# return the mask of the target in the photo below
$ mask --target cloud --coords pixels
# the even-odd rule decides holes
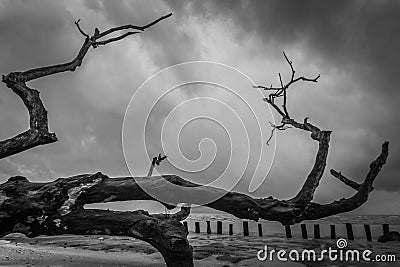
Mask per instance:
[[[62,5],[60,1],[43,1],[40,6],[33,2],[15,1],[3,1],[0,13],[0,33],[2,40],[0,47],[0,53],[3,61],[8,62],[6,66],[3,63],[0,70],[3,73],[16,70],[20,70],[57,62],[68,59],[75,52],[73,38],[70,37],[74,32],[69,30],[72,26],[74,21],[67,9]],[[20,55],[15,58],[15,54]]]
[[[153,61],[159,68],[164,68],[179,63],[197,59],[198,52],[197,43],[193,40],[191,35],[184,27],[186,23],[185,18],[179,18],[175,15],[156,26],[148,30],[151,34],[145,32],[141,49],[149,53]],[[162,2],[158,1],[149,1],[143,0],[131,2],[132,1],[122,1],[117,3],[102,0],[97,2],[95,10],[100,13],[115,25],[129,24],[142,25],[146,24],[155,19],[172,11],[169,7]],[[89,6],[93,5],[92,1],[87,2]]]
[[[96,27],[102,29],[126,23],[143,24],[170,12],[174,15],[140,35],[90,51],[81,67],[72,73],[64,73],[32,82],[32,87],[39,89],[49,114],[50,128],[58,134],[60,141],[54,144],[35,148],[15,156],[10,161],[0,160],[1,177],[23,173],[34,178],[66,176],[84,172],[102,171],[110,176],[129,175],[122,152],[121,135],[123,116],[131,96],[143,81],[157,71],[178,63],[194,60],[211,60],[234,66],[248,75],[257,83],[267,85],[277,82],[277,75],[280,71],[286,80],[289,70],[281,54],[284,49],[293,60],[298,74],[312,76],[321,73],[319,84],[299,84],[289,89],[289,110],[295,118],[301,120],[307,116],[321,128],[333,130],[328,168],[334,168],[361,182],[371,162],[376,157],[383,141],[391,141],[389,159],[375,184],[380,199],[384,199],[385,191],[394,191],[388,198],[400,191],[400,145],[397,139],[400,123],[397,84],[400,40],[399,3],[395,1],[266,1],[262,0],[242,1],[74,1],[33,1],[0,1],[0,72],[4,74],[12,71],[68,61],[74,57],[83,41],[73,22],[80,17],[82,27],[89,33]],[[278,134],[278,150],[271,174],[255,195],[261,196],[272,195],[283,198],[291,196],[297,192],[313,163],[316,146],[305,133],[291,129]],[[27,112],[18,97],[2,84],[0,92],[0,126],[0,138],[4,139],[24,130],[28,124]],[[151,129],[158,129],[171,109],[179,103],[196,96],[225,97],[218,91],[182,90],[164,101],[151,119]],[[197,123],[183,138],[184,151],[190,159],[198,156],[197,144],[193,145],[189,140],[200,140],[203,134],[212,136],[224,146],[226,137],[207,123]],[[317,193],[317,200],[328,201],[354,193],[326,174]],[[148,136],[152,151],[158,153],[158,136],[156,131]],[[209,173],[219,174],[226,164],[224,157]],[[193,105],[193,112],[202,109],[218,110],[209,106]],[[157,95],[159,88],[155,87],[148,91],[149,96]],[[141,167],[136,173],[146,173],[148,165]],[[164,170],[174,172],[171,166],[166,165]],[[245,191],[245,184],[240,184],[237,189]],[[264,126],[269,126],[266,118]]]
[[[22,163],[18,160],[7,158],[0,162],[0,180],[3,182],[12,176],[21,175],[29,178],[33,181],[50,181],[58,177],[56,175],[47,165],[46,162],[41,161],[41,160],[29,163]]]
[[[170,6],[182,13],[188,13],[212,21],[215,17],[233,20],[234,27],[230,30],[235,33],[235,42],[241,44],[256,35],[252,44],[257,49],[264,49],[264,60],[273,60],[281,55],[282,50],[288,51],[299,71],[303,72],[310,68],[310,61],[315,66],[315,70],[322,73],[321,82],[317,85],[320,90],[295,94],[303,87],[290,94],[292,114],[305,115],[334,130],[333,138],[341,141],[333,143],[342,149],[334,149],[331,153],[342,155],[341,159],[332,155],[329,161],[335,165],[335,161],[346,164],[336,164],[346,170],[357,180],[362,180],[371,161],[379,150],[379,145],[385,140],[391,141],[391,153],[388,164],[376,184],[377,189],[392,190],[400,190],[400,182],[394,178],[400,174],[399,152],[400,144],[396,141],[399,130],[398,101],[400,96],[396,86],[399,73],[397,65],[400,59],[400,54],[395,52],[400,45],[398,14],[400,10],[400,3],[393,1],[366,2],[360,1],[334,1],[327,3],[319,1],[223,1],[166,1]],[[305,108],[304,103],[312,104]]]

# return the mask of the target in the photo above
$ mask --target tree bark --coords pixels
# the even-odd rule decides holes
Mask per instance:
[[[21,232],[29,236],[34,236],[42,234],[53,235],[68,233],[72,234],[101,233],[112,235],[124,235],[136,237],[150,243],[162,253],[168,266],[193,266],[192,250],[187,240],[187,229],[179,222],[190,214],[190,208],[184,207],[176,214],[170,216],[156,215],[151,215],[144,211],[126,212],[117,212],[97,210],[84,210],[77,200],[80,195],[91,187],[103,181],[104,175],[99,173],[92,175],[84,175],[63,179],[59,179],[51,183],[35,184],[20,176],[12,177],[0,187],[0,236],[13,232]],[[143,26],[137,26],[129,24],[111,28],[102,32],[96,28],[93,35],[89,35],[80,27],[78,19],[75,23],[79,31],[84,37],[84,41],[75,58],[65,63],[36,68],[25,71],[12,72],[2,76],[2,82],[21,98],[29,114],[29,129],[24,132],[5,140],[0,141],[0,159],[19,153],[38,146],[52,143],[57,141],[56,134],[49,131],[47,112],[40,97],[39,91],[27,86],[27,82],[40,78],[67,71],[73,71],[83,63],[84,58],[90,49],[121,40],[131,35],[140,33],[159,22],[171,16],[171,12]],[[115,37],[109,36],[123,30],[127,31]]]
[[[182,207],[180,211],[173,215],[161,214],[151,214],[142,210],[130,212],[122,212],[84,209],[85,204],[105,202],[136,200],[156,200],[142,189],[143,186],[157,187],[160,191],[165,191],[168,182],[177,185],[184,191],[190,192],[190,198],[181,198],[189,194],[182,194],[171,192],[167,207],[171,208],[180,203],[198,204],[197,201],[205,196],[223,193],[223,197],[205,205],[211,208],[229,213],[239,218],[255,220],[263,219],[280,222],[285,225],[298,223],[304,220],[313,220],[353,210],[363,204],[367,200],[374,181],[388,157],[388,141],[382,145],[382,151],[375,161],[370,164],[370,169],[364,181],[360,186],[355,188],[358,192],[351,197],[323,205],[310,201],[306,206],[298,204],[297,197],[287,200],[268,198],[256,199],[238,192],[228,192],[222,189],[198,185],[183,179],[175,175],[167,175],[151,177],[127,177],[111,178],[101,173],[80,175],[44,183],[31,183],[27,178],[20,176],[11,177],[4,183],[0,185],[0,237],[12,232],[20,232],[32,237],[44,234],[49,235],[72,234],[95,234],[125,236],[131,236],[147,242],[154,246],[163,256],[168,266],[193,266],[192,248],[189,244],[187,238],[188,232],[181,222],[190,214],[190,207]]]
[[[123,186],[117,179],[111,179],[100,173],[92,175],[81,175],[68,178],[61,178],[49,183],[32,183],[22,176],[11,177],[8,181],[0,185],[0,237],[12,232],[20,232],[26,234],[29,238],[43,234],[49,235],[74,234],[78,235],[93,234],[124,236],[131,236],[147,242],[156,248],[163,256],[168,266],[193,266],[192,249],[187,240],[188,231],[180,221],[185,219],[190,214],[190,208],[183,208],[178,213],[170,215],[160,214],[150,214],[146,211],[140,210],[129,212],[83,209],[85,202],[86,194],[94,191],[90,190],[96,186],[99,190],[103,189],[108,190],[110,184],[117,183]],[[133,195],[137,192],[129,192]],[[119,187],[123,191],[128,192]]]
[[[29,113],[30,123],[28,130],[13,137],[0,142],[0,159],[13,155],[38,146],[53,143],[58,140],[55,133],[49,132],[47,112],[41,100],[38,90],[28,87],[26,83],[32,80],[63,72],[74,71],[78,67],[82,65],[84,58],[91,47],[95,48],[117,41],[121,40],[131,35],[140,33],[146,29],[163,20],[171,16],[172,12],[170,14],[163,16],[144,26],[126,25],[112,28],[101,32],[96,28],[93,35],[90,36],[83,31],[79,24],[79,20],[75,22],[78,29],[85,38],[84,42],[78,52],[77,56],[69,62],[65,63],[36,68],[21,72],[13,72],[2,76],[2,82],[21,98]],[[119,36],[103,40],[111,34],[121,30],[131,30]]]
[[[53,216],[62,219],[70,213],[85,212],[83,208],[85,204],[120,201],[137,200],[153,200],[158,201],[141,188],[147,186],[156,187],[161,191],[165,191],[169,183],[176,185],[182,190],[182,194],[175,191],[170,193],[169,203],[164,203],[169,209],[180,203],[197,204],[206,196],[224,195],[220,198],[204,206],[226,212],[242,219],[278,221],[285,225],[293,224],[306,220],[316,219],[352,210],[360,206],[367,200],[374,181],[386,161],[388,154],[388,141],[382,145],[382,151],[375,161],[370,164],[370,169],[364,181],[352,197],[324,205],[312,202],[305,206],[299,205],[296,198],[285,200],[275,199],[271,197],[258,199],[238,192],[229,192],[222,189],[199,185],[195,184],[175,175],[168,175],[149,177],[127,177],[111,178],[101,173],[80,175],[67,178],[60,178],[54,181],[45,183],[32,183],[22,176],[11,177],[8,181],[0,185],[0,234],[6,234],[13,231],[17,223],[24,224],[24,222],[29,221],[28,216],[36,216],[40,215]],[[189,208],[183,208],[182,212],[177,215],[152,215],[159,219],[168,218],[182,219],[189,214]]]
[[[20,176],[11,177],[8,181],[0,185],[0,237],[12,232],[21,232],[31,237],[43,234],[49,235],[72,234],[95,234],[132,236],[150,243],[162,254],[168,266],[193,266],[192,249],[187,240],[187,231],[181,222],[190,214],[190,207],[182,207],[180,211],[174,214],[150,214],[143,210],[123,212],[84,209],[85,204],[104,202],[135,200],[149,200],[160,201],[147,194],[143,187],[154,188],[168,197],[168,203],[162,203],[169,209],[180,203],[195,204],[204,204],[204,198],[214,199],[216,193],[223,197],[204,205],[211,208],[226,212],[242,219],[278,221],[284,225],[298,223],[304,220],[313,220],[353,210],[367,201],[369,194],[372,190],[374,181],[387,159],[389,151],[388,141],[382,145],[382,150],[377,159],[370,164],[370,169],[362,184],[355,182],[335,170],[331,170],[332,175],[357,191],[352,197],[335,201],[329,204],[319,204],[312,201],[326,166],[331,131],[321,130],[306,120],[302,124],[290,117],[287,107],[287,88],[298,81],[317,82],[320,76],[312,79],[301,76],[296,78],[292,62],[284,55],[292,71],[290,82],[284,84],[280,75],[281,87],[273,87],[255,86],[272,92],[265,100],[282,116],[281,125],[277,126],[273,125],[271,136],[275,130],[283,130],[292,127],[310,132],[313,140],[318,141],[318,150],[313,167],[297,195],[293,199],[281,200],[272,197],[257,199],[238,192],[228,192],[222,189],[197,185],[175,175],[167,175],[152,177],[127,177],[111,178],[101,173],[80,175],[67,178],[60,178],[52,182],[44,183],[30,183],[27,178]],[[47,113],[37,90],[28,87],[26,83],[35,79],[67,71],[73,71],[82,64],[83,60],[89,49],[121,40],[131,35],[136,34],[172,15],[168,14],[144,26],[124,25],[101,32],[96,28],[93,35],[89,35],[80,28],[79,21],[75,22],[78,29],[85,39],[76,57],[70,62],[28,70],[23,72],[13,72],[2,76],[2,81],[21,98],[29,113],[30,120],[29,129],[21,134],[0,142],[0,159],[13,155],[37,146],[58,141],[55,133],[49,132]],[[169,183],[179,186],[180,192],[169,192]],[[105,38],[120,30],[129,30],[117,37]],[[276,100],[283,97],[282,109],[277,105]]]

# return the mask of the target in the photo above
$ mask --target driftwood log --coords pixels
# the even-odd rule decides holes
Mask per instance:
[[[224,195],[220,198],[204,205],[233,215],[242,219],[278,221],[284,225],[290,225],[306,220],[313,220],[353,210],[365,203],[373,187],[373,182],[388,158],[389,144],[385,142],[379,155],[370,165],[370,169],[362,183],[357,183],[334,170],[330,171],[332,175],[356,191],[352,197],[335,201],[329,204],[320,204],[313,202],[314,193],[317,188],[325,170],[331,131],[321,130],[306,119],[301,123],[290,117],[286,104],[288,87],[299,81],[317,82],[320,75],[313,79],[301,76],[296,78],[292,62],[284,55],[291,69],[291,79],[285,85],[279,73],[280,87],[255,87],[272,92],[264,99],[282,117],[280,125],[272,125],[271,139],[276,130],[295,128],[309,132],[312,139],[318,142],[318,150],[313,167],[297,195],[289,200],[280,200],[272,197],[257,199],[244,194],[195,184],[175,175],[168,175],[148,177],[127,177],[111,178],[101,173],[80,175],[44,183],[33,183],[23,176],[13,176],[0,186],[0,237],[12,232],[21,232],[30,237],[41,235],[84,234],[119,235],[135,237],[151,244],[162,254],[168,266],[193,266],[192,248],[187,241],[187,231],[181,222],[190,214],[190,206],[182,206],[180,211],[174,214],[150,214],[143,210],[124,212],[84,209],[84,204],[119,201],[138,200],[151,200],[158,201],[143,190],[147,185],[168,195],[168,183],[178,185],[182,193],[171,192],[168,198],[168,203],[161,203],[171,209],[180,203],[193,204],[204,204],[200,200],[207,196]],[[131,35],[139,33],[173,14],[168,14],[144,26],[125,25],[109,29],[102,32],[96,28],[93,35],[89,35],[79,26],[79,20],[74,23],[85,39],[76,57],[70,62],[18,72],[13,72],[2,76],[2,81],[22,99],[29,113],[30,119],[30,126],[28,130],[16,136],[0,142],[0,160],[7,157],[41,145],[49,144],[58,141],[55,133],[49,132],[47,116],[47,112],[39,96],[39,91],[28,87],[26,83],[32,80],[66,71],[73,71],[82,64],[83,60],[89,49],[121,40]],[[127,31],[116,37],[108,37],[120,31]],[[280,108],[277,103],[277,99],[284,99]]]
[[[183,202],[197,205],[196,200],[210,194],[220,194],[223,189],[201,186],[185,180],[175,175],[168,175],[149,177],[127,177],[111,178],[101,173],[80,175],[67,178],[60,178],[52,182],[42,183],[30,183],[27,178],[20,176],[10,177],[8,181],[0,185],[0,237],[12,232],[20,232],[32,237],[44,234],[49,235],[72,234],[97,234],[135,237],[151,244],[162,254],[168,266],[193,266],[192,249],[187,240],[187,230],[180,221],[186,219],[190,212],[190,208],[183,206],[180,211],[172,215],[162,214],[150,214],[143,210],[124,212],[84,209],[85,204],[119,201],[138,200],[156,200],[142,189],[143,186],[158,187],[161,192],[168,183],[179,185],[183,190],[190,190],[191,199],[182,199],[174,192],[169,200],[177,204]],[[211,208],[229,213],[242,219],[278,221],[285,225],[297,223],[306,220],[312,220],[356,209],[366,201],[372,189],[372,184],[387,158],[388,154],[388,142],[382,145],[382,151],[378,158],[370,164],[370,169],[363,183],[353,187],[357,191],[351,198],[339,200],[329,204],[318,204],[310,201],[305,206],[303,201],[298,200],[303,193],[301,189],[297,196],[289,200],[280,200],[272,198],[255,199],[247,195],[235,192],[223,192],[224,196],[217,200],[205,205]],[[340,180],[351,181],[339,173],[332,171]],[[164,204],[169,208],[175,207],[170,204]],[[137,180],[141,180],[139,186]]]
[[[87,174],[66,178],[61,178],[49,183],[31,183],[25,177],[19,176],[12,177],[6,182],[0,185],[0,236],[15,232],[23,233],[29,237],[34,237],[42,234],[47,235],[73,234],[80,235],[95,234],[121,236],[131,236],[147,242],[156,248],[163,256],[168,266],[193,266],[192,259],[192,249],[187,240],[187,230],[180,221],[184,220],[190,213],[190,208],[184,207],[178,212],[172,215],[158,214],[150,214],[143,210],[128,212],[122,212],[103,210],[86,210],[82,208],[84,204],[93,202],[98,197],[107,196],[99,202],[111,200],[113,195],[119,193],[114,189],[125,191],[123,199],[130,195],[145,195],[140,190],[130,191],[133,186],[123,189],[125,184],[134,184],[134,182],[129,183],[128,180],[111,179],[100,173],[91,175]],[[95,197],[97,190],[106,191]]]
[[[73,234],[94,234],[124,236],[131,236],[147,242],[154,246],[163,256],[168,266],[193,266],[192,249],[187,240],[187,230],[180,221],[186,219],[190,212],[190,207],[183,206],[179,212],[170,215],[164,214],[150,214],[143,210],[124,212],[84,209],[85,204],[135,200],[156,200],[143,190],[143,186],[158,187],[161,192],[168,183],[179,185],[183,190],[189,190],[192,197],[188,199],[182,199],[175,191],[168,200],[176,204],[183,202],[193,204],[206,195],[220,194],[223,189],[201,186],[185,180],[175,175],[168,175],[149,177],[127,177],[111,178],[99,172],[95,174],[86,174],[65,178],[60,178],[54,181],[45,183],[30,183],[27,178],[20,176],[10,177],[8,181],[0,185],[0,237],[12,232],[20,232],[32,237],[43,234],[48,235]],[[205,205],[211,208],[229,213],[241,219],[249,219],[257,221],[261,219],[280,222],[285,225],[293,224],[306,220],[312,220],[353,210],[362,205],[368,198],[373,182],[388,157],[388,142],[383,144],[381,153],[376,160],[371,163],[369,172],[362,184],[351,182],[357,192],[350,198],[339,200],[329,204],[319,204],[309,201],[307,205],[297,199],[303,194],[301,190],[297,196],[288,200],[282,200],[271,198],[256,199],[241,193],[225,191],[223,197]],[[333,175],[348,183],[349,179],[332,170]],[[170,209],[176,206],[169,204],[164,204]]]

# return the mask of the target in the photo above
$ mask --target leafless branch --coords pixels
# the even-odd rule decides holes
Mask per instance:
[[[333,176],[345,184],[357,191],[358,191],[361,185],[350,179],[341,174],[341,172],[338,172],[333,169],[331,169],[330,172],[332,175]]]
[[[279,107],[274,103],[273,98],[264,98],[263,100],[267,102],[269,104],[274,107],[275,110],[283,117],[285,117],[285,113],[282,111],[281,111]]]
[[[370,164],[370,169],[363,182],[357,191],[352,197],[348,198],[344,198],[335,201],[329,204],[323,205],[311,202],[297,219],[296,221],[309,220],[313,220],[337,214],[346,212],[351,211],[359,207],[365,203],[368,199],[369,195],[373,188],[373,183],[378,174],[381,170],[383,166],[386,162],[389,154],[389,143],[384,141],[380,155]]]
[[[339,200],[329,204],[323,205],[311,201],[304,207],[299,207],[294,200],[281,200],[270,197],[258,199],[238,192],[229,192],[222,189],[193,183],[175,175],[169,175],[146,177],[125,177],[111,178],[100,173],[92,175],[86,174],[43,183],[32,183],[22,176],[12,177],[6,182],[0,185],[0,191],[15,205],[7,206],[3,205],[1,211],[6,213],[19,212],[34,213],[44,209],[47,214],[57,212],[62,204],[68,199],[67,191],[83,184],[93,185],[81,193],[79,197],[70,208],[72,212],[82,210],[83,205],[104,202],[110,202],[134,200],[157,200],[151,194],[147,194],[143,188],[156,186],[161,190],[167,190],[169,183],[176,185],[177,190],[169,196],[170,206],[183,202],[193,204],[201,204],[211,208],[229,213],[239,218],[254,220],[262,219],[280,222],[285,225],[297,223],[306,220],[316,219],[353,210],[361,205],[367,200],[373,183],[388,157],[388,142],[384,142],[380,155],[371,163],[369,172],[357,191],[351,198]],[[168,216],[161,214],[156,215],[157,218],[174,218],[181,221],[191,211],[186,203],[181,209],[178,213]],[[213,197],[216,193],[221,194],[221,199],[205,204],[200,201],[206,196]],[[0,220],[0,232],[6,232],[13,228],[13,225]],[[54,201],[48,198],[49,192],[59,192],[60,197]],[[36,195],[26,193],[31,191],[40,192]],[[190,194],[182,194],[178,192],[190,192]]]
[[[171,16],[173,14],[169,14],[159,18],[144,26],[139,26],[127,25],[110,29],[102,33],[96,28],[93,36],[89,36],[80,26],[80,20],[75,21],[76,26],[85,39],[75,58],[69,62],[65,63],[42,67],[32,69],[22,72],[13,72],[2,76],[2,82],[22,99],[29,113],[30,119],[30,128],[24,132],[6,140],[0,141],[0,159],[13,155],[37,146],[52,143],[58,141],[55,133],[49,132],[48,125],[47,111],[42,102],[39,95],[39,91],[28,87],[26,84],[29,81],[58,73],[69,71],[73,71],[82,64],[84,58],[91,47],[95,47],[124,39],[128,36],[140,32],[128,32],[116,37],[101,41],[98,41],[98,39],[125,27],[142,31]]]
[[[130,35],[137,34],[165,19],[173,15],[170,13],[166,15],[161,17],[146,25],[142,26],[131,25],[131,24],[121,26],[112,28],[103,32],[98,31],[93,35],[92,39],[94,42],[92,47],[96,47],[100,45],[103,45],[123,39]],[[130,31],[120,35],[120,36],[101,41],[100,39],[110,34],[122,30],[137,30],[135,31]]]
[[[84,37],[89,38],[89,35],[84,32],[81,28],[79,24],[80,23],[80,19],[79,18],[76,22],[75,20],[75,25],[76,25],[79,31]]]
[[[128,32],[126,33],[125,33],[117,37],[112,38],[102,41],[98,41],[93,44],[94,48],[95,47],[102,45],[105,45],[109,43],[117,41],[125,38],[130,35],[138,34],[141,32]]]
[[[291,77],[289,82],[285,84],[282,78],[280,72],[279,75],[280,87],[273,87],[272,85],[268,87],[257,85],[259,86],[252,86],[255,88],[261,89],[269,91],[275,91],[270,93],[267,98],[264,98],[265,101],[272,105],[272,106],[283,118],[285,117],[290,118],[287,108],[287,89],[293,84],[299,81],[317,82],[320,77],[320,74],[315,78],[307,78],[302,76],[295,78],[295,72],[292,61],[289,60],[284,51],[283,54],[285,59],[289,65],[291,70]],[[283,105],[282,103],[283,112],[275,103],[275,99],[283,96]]]
[[[271,141],[275,130],[285,130],[291,128],[290,126],[286,126],[285,124],[277,125],[275,125],[271,122],[269,122],[272,128],[270,136],[267,141],[266,143],[269,147],[269,142]]]
[[[142,26],[131,25],[131,24],[121,26],[112,28],[101,33],[99,33],[94,37],[97,39],[99,39],[114,32],[124,30],[136,30],[143,31],[148,28],[165,19],[173,15],[170,13],[166,15],[161,17],[146,25]]]
[[[271,134],[267,142],[268,145],[275,131],[289,125],[295,128],[307,131],[311,133],[311,138],[319,143],[319,145],[313,168],[307,177],[303,185],[296,196],[289,200],[290,203],[301,210],[308,210],[310,207],[315,208],[320,204],[313,203],[311,202],[325,170],[328,152],[331,131],[322,130],[308,121],[308,117],[304,119],[303,123],[298,122],[289,116],[289,113],[287,109],[287,89],[293,84],[299,81],[317,82],[320,76],[320,74],[314,78],[307,78],[303,76],[295,77],[296,72],[293,66],[293,62],[283,53],[286,61],[290,67],[291,73],[290,81],[285,84],[280,73],[279,76],[280,87],[275,87],[253,86],[256,88],[272,91],[264,100],[269,104],[282,116],[281,125],[276,126],[271,123],[272,129]],[[362,186],[333,170],[331,170],[332,175],[351,187],[360,192]],[[370,168],[374,170],[368,177],[375,177],[381,167]],[[282,109],[275,103],[275,99],[279,98],[283,97]],[[388,144],[385,143],[382,152],[385,156],[386,154]],[[368,197],[368,193],[364,193],[362,197]],[[303,215],[306,214],[310,215],[310,211],[306,211]],[[372,180],[376,178],[366,178],[366,180]],[[381,160],[379,164],[383,165],[384,161]],[[369,190],[372,190],[372,184]],[[334,213],[336,211],[329,211]]]

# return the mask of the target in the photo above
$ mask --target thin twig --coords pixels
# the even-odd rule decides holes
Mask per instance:
[[[146,25],[142,26],[131,25],[131,24],[121,26],[112,28],[101,33],[99,33],[95,36],[96,40],[114,32],[122,30],[128,30],[128,29],[132,30],[136,30],[143,31],[148,28],[165,19],[173,15],[170,13],[166,15],[161,17]]]
[[[89,35],[84,32],[81,28],[79,24],[80,20],[79,18],[76,22],[75,20],[75,25],[76,25],[80,33],[87,38],[89,38]]]
[[[270,136],[267,141],[266,143],[269,147],[269,142],[271,141],[275,130],[285,130],[291,128],[290,126],[286,126],[286,125],[284,122],[282,125],[278,125],[278,126],[273,124],[272,122],[269,122],[272,128]]]
[[[102,41],[98,41],[93,44],[94,46],[94,47],[102,45],[105,45],[109,43],[117,41],[127,37],[127,36],[140,33],[141,32],[128,32],[126,33],[125,33],[117,37],[112,38]]]
[[[268,103],[284,118],[290,118],[289,113],[287,107],[287,89],[293,84],[299,81],[317,82],[320,77],[320,74],[315,78],[307,78],[303,76],[295,78],[295,74],[296,72],[293,65],[293,62],[289,60],[284,51],[283,53],[284,57],[290,68],[291,72],[291,77],[289,82],[285,84],[280,73],[279,74],[280,87],[273,87],[272,85],[269,87],[258,85],[252,87],[254,88],[261,89],[269,91],[275,91],[270,93],[267,98],[263,99]],[[283,112],[275,103],[275,99],[283,96],[283,105],[282,103]]]

